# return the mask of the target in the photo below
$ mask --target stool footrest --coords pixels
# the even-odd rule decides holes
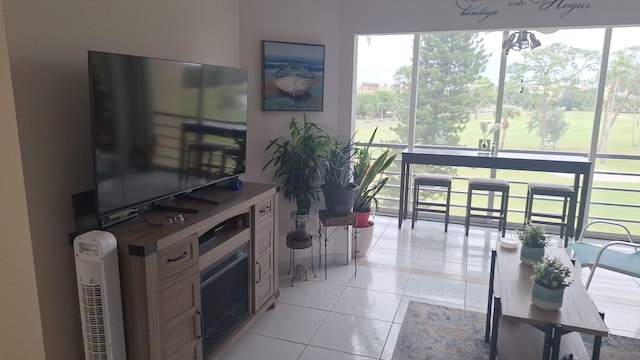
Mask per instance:
[[[558,222],[547,221],[539,220],[532,220],[531,223],[536,224],[546,225],[559,226],[564,227],[568,225],[566,223]]]
[[[501,220],[502,218],[501,216],[493,215],[484,215],[474,214],[473,217],[476,218],[490,219],[497,220]]]
[[[469,210],[472,211],[476,211],[493,212],[501,212],[501,209],[493,208],[475,207],[469,207]]]
[[[416,209],[413,211],[416,211],[421,212],[419,211],[426,212],[435,213],[446,214],[447,212],[447,210],[445,209],[426,209],[428,210],[422,209]]]
[[[422,201],[418,201],[416,204],[416,206],[433,206],[446,207],[447,205],[447,204],[431,202]]]
[[[532,212],[531,214],[530,212],[530,217],[540,217],[551,218],[560,220],[564,220],[565,216],[561,215],[562,214],[544,213],[538,212],[536,213]]]

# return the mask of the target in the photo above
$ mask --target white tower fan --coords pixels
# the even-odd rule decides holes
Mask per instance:
[[[85,356],[85,360],[117,360],[126,359],[118,261],[117,243],[115,237],[109,232],[93,230],[76,237],[74,241],[74,247],[77,281]]]

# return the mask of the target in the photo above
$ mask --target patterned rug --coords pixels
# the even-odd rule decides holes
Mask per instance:
[[[487,359],[489,354],[489,345],[484,342],[484,334],[485,314],[482,313],[411,301],[407,309],[393,355],[393,360],[466,360]],[[619,336],[612,335],[602,339],[600,360],[635,360],[640,359],[640,340]],[[587,352],[591,353],[593,337],[589,336],[583,336]]]
[[[485,315],[481,313],[410,301],[401,328],[393,355],[393,360],[416,360],[420,359],[437,360],[464,360],[488,359],[489,353],[489,345],[484,340]]]
[[[609,335],[608,337],[602,338],[600,360],[635,360],[640,359],[640,339],[626,337],[613,335]],[[586,349],[591,357],[592,354],[594,336],[587,336],[583,334],[582,338],[585,344]]]

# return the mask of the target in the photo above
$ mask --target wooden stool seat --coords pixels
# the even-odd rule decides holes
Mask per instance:
[[[474,217],[498,220],[498,230],[502,230],[502,238],[506,233],[507,215],[509,191],[509,182],[505,180],[490,178],[470,178],[468,183],[467,204],[465,222],[465,235],[468,236],[471,217]],[[500,208],[490,207],[476,207],[472,206],[472,198],[474,191],[500,192],[501,196]]]
[[[414,197],[412,215],[412,229],[413,229],[419,213],[420,212],[443,214],[445,215],[444,222],[444,229],[447,233],[450,214],[450,204],[452,176],[441,174],[416,174],[414,181]],[[422,201],[419,199],[420,187],[442,187],[446,188],[446,202],[442,203],[431,201]]]

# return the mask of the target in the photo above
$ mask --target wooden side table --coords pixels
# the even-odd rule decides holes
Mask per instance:
[[[291,287],[293,287],[294,282],[295,278],[295,250],[311,248],[311,269],[314,277],[317,277],[314,270],[313,263],[313,237],[310,233],[304,241],[295,240],[291,234],[287,234],[286,243],[287,246],[290,250],[290,259],[289,270],[287,274],[290,274],[293,270]]]
[[[319,241],[324,237],[325,253],[325,279],[327,279],[327,243],[337,228],[332,231],[328,236],[327,233],[327,227],[343,227],[347,232],[347,241],[346,245],[347,253],[347,265],[352,254],[349,250],[349,246],[350,234],[354,239],[354,248],[357,248],[357,232],[352,229],[357,225],[357,219],[353,212],[350,212],[346,215],[337,217],[332,215],[326,210],[319,210]],[[353,256],[354,260],[354,277],[357,276],[357,263],[356,256]],[[321,256],[319,265],[321,267]]]
[[[539,309],[531,304],[532,268],[521,263],[519,257],[520,245],[514,249],[503,249],[498,241],[497,249],[492,252],[489,294],[485,332],[485,341],[490,341],[491,347],[490,359],[530,359],[539,360],[558,359],[564,354],[573,353],[578,359],[589,358],[579,333],[594,335],[593,360],[599,359],[601,338],[608,335],[608,329],[603,320],[604,314],[600,313],[591,299],[577,276],[566,248],[545,248],[545,255],[559,258],[563,264],[572,268],[570,279],[574,282],[565,289],[564,300],[561,309],[556,311],[547,311]]]

